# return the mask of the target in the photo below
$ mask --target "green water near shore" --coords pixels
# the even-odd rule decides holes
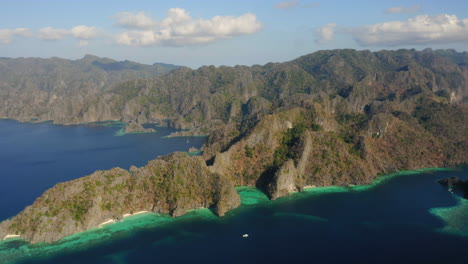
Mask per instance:
[[[123,239],[131,237],[136,232],[143,232],[146,230],[154,228],[164,228],[165,226],[175,222],[185,221],[197,218],[202,218],[206,221],[212,220],[216,221],[220,219],[208,209],[196,209],[194,210],[189,210],[185,215],[175,218],[165,214],[144,213],[127,217],[120,222],[106,225],[68,236],[56,242],[31,244],[19,238],[9,239],[4,241],[0,241],[0,256],[3,263],[13,263],[21,259],[33,257],[37,260],[44,259],[57,254],[78,253],[103,244],[108,243],[116,239]],[[172,239],[168,237],[160,240],[159,243],[164,243]]]
[[[236,187],[236,191],[239,193],[241,200],[241,204],[246,206],[259,204],[261,203],[265,203],[272,202],[268,199],[267,195],[258,189],[254,187],[242,186],[238,186],[240,187]]]
[[[413,171],[403,171],[379,177],[370,184],[363,186],[336,186],[308,188],[301,192],[295,192],[288,196],[280,198],[274,201],[269,200],[267,196],[257,188],[244,186],[235,187],[240,196],[242,205],[238,208],[228,212],[226,216],[222,218],[217,217],[208,209],[195,209],[180,217],[175,218],[162,214],[146,213],[128,217],[119,222],[72,235],[51,244],[41,243],[32,245],[20,239],[11,239],[0,242],[0,256],[5,263],[11,263],[23,258],[45,259],[56,254],[79,253],[114,240],[130,238],[134,233],[156,228],[161,229],[175,223],[189,223],[195,219],[220,223],[255,207],[271,207],[297,200],[308,198],[320,197],[327,194],[361,192],[368,191],[397,177],[442,171],[450,171],[451,169],[429,168]],[[455,235],[468,236],[468,226],[465,221],[468,217],[468,201],[458,197],[458,204],[452,207],[442,208],[433,208],[429,210],[430,213],[442,219],[446,225],[434,231]],[[327,218],[308,214],[289,212],[275,212],[272,217],[291,219],[305,220],[320,223],[325,223],[329,221]],[[169,235],[152,242],[155,245],[171,245],[180,238]],[[182,232],[176,236],[193,237],[201,236],[202,234]]]

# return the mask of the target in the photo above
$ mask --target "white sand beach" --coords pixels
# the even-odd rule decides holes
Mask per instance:
[[[111,224],[117,222],[113,219],[110,219],[106,221],[101,223],[101,224],[98,225],[98,227],[102,227],[104,225]]]
[[[146,210],[142,211],[136,212],[132,214],[131,213],[127,213],[122,216],[122,218],[124,218],[135,215],[146,213],[150,212],[149,211],[145,211]]]
[[[5,240],[11,238],[17,238],[22,236],[19,235],[13,234],[9,234],[7,235],[2,239]]]
[[[134,215],[145,213],[148,213],[150,211],[140,211],[135,213],[131,214]]]

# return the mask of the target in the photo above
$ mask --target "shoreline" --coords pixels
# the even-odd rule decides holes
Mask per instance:
[[[69,126],[90,125],[98,125],[115,124],[120,124],[124,125],[128,123],[124,122],[123,122],[119,120],[111,120],[95,121],[91,122],[73,123],[54,123],[54,120],[42,120],[44,121],[33,120],[25,121],[8,117],[1,117],[0,120],[8,120],[15,121],[19,123],[36,124],[50,124],[60,126]]]
[[[105,225],[114,223],[117,222],[113,219],[108,219],[110,220],[107,220],[99,224],[97,227],[101,228]]]
[[[124,126],[128,124],[127,122],[123,122],[119,120],[110,120],[89,122],[77,123],[54,123],[54,120],[36,121],[22,121],[17,119],[6,117],[2,117],[0,120],[9,120],[14,121],[19,123],[32,124],[47,124],[59,126],[97,126],[118,127],[122,127],[114,133],[113,136],[122,136],[134,134],[145,134],[158,133],[158,130],[152,131],[145,131],[127,132],[129,133],[123,132]],[[207,137],[210,135],[200,135],[178,136],[172,136],[171,134],[160,137],[164,139],[175,138],[184,138],[182,137],[190,138]],[[177,132],[182,131],[189,131],[184,129],[176,129],[172,127],[168,126],[162,126],[157,123],[144,123],[147,124],[153,125],[156,127],[173,129]]]
[[[379,176],[373,180],[370,184],[366,185],[342,186],[333,185],[331,186],[320,186],[310,185],[304,186],[304,190],[302,192],[296,191],[292,191],[288,195],[277,198],[275,201],[269,199],[265,200],[273,203],[277,201],[294,198],[301,198],[301,195],[319,195],[327,193],[356,191],[360,192],[368,190],[385,182],[394,178],[409,175],[414,175],[432,171],[450,171],[455,170],[460,167],[455,168],[425,168],[405,171],[401,171]],[[246,186],[237,186],[236,189],[240,197],[242,191],[247,191],[251,190],[257,192],[266,198],[266,194],[256,187]],[[121,222],[118,217],[117,219],[108,219],[95,227],[100,229],[105,226],[109,226]],[[163,214],[159,214],[144,210],[132,214],[128,213],[124,214],[120,220],[133,216],[147,213],[153,215],[159,215],[170,216]],[[95,228],[91,228],[82,232],[72,234],[49,244],[59,242],[73,236],[78,236],[84,232],[92,231]],[[256,202],[241,203],[241,206],[226,213],[231,212],[245,205],[254,205],[263,201],[263,199]],[[205,209],[207,208],[194,208],[187,211],[183,216],[190,212]],[[250,199],[250,197],[246,197],[246,199]],[[19,237],[22,235],[14,235]],[[177,219],[178,217],[172,218]],[[25,241],[31,245],[29,242]]]
[[[124,132],[124,128],[120,128],[119,130],[114,133],[114,136],[123,136],[133,134],[145,134],[158,133],[158,131],[157,130],[151,131],[142,131],[128,132]]]
[[[13,238],[21,238],[21,235],[11,234],[6,235],[2,240],[0,240],[1,241],[2,241]]]
[[[124,219],[129,217],[141,214],[147,213],[151,213],[151,212],[144,210],[133,213],[127,213],[122,215],[122,217],[115,219],[109,219],[103,222],[96,226],[96,227],[101,228],[106,225],[114,224],[115,223],[119,222]]]
[[[51,243],[31,244],[24,239],[20,247],[22,252],[30,252],[23,257],[41,256],[47,254],[54,254],[59,253],[68,248],[72,251],[74,247],[91,247],[104,244],[113,240],[113,233],[119,233],[124,230],[129,235],[135,232],[144,232],[145,229],[152,228],[162,228],[164,225],[173,223],[179,219],[185,221],[192,217],[206,217],[207,221],[221,221],[222,218],[215,216],[209,209],[203,208],[195,208],[187,211],[188,212],[182,216],[174,218],[165,214],[155,213],[143,210],[133,213],[127,213],[122,216],[126,220],[112,222],[108,219],[105,228],[94,228],[62,238],[61,240]],[[228,212],[231,212],[231,216],[235,216],[245,210],[255,210],[256,204],[274,204],[280,202],[287,202],[292,199],[297,200],[317,195],[321,195],[329,193],[342,192],[365,191],[370,188],[362,188],[356,191],[353,187],[345,186],[337,186],[315,187],[307,188],[308,191],[300,192],[295,192],[288,196],[281,197],[274,201],[267,199],[266,195],[258,189],[254,187],[244,186],[238,186],[236,189],[241,197],[242,202],[241,206]],[[436,171],[450,171],[455,169],[445,168],[426,168],[412,171],[406,171],[379,176],[370,184],[365,186],[369,187],[376,186],[394,178],[409,175],[421,174],[425,172]],[[0,241],[0,251],[4,252],[6,256],[14,256],[19,253],[18,249],[11,246],[8,241]],[[254,198],[260,197],[256,203],[245,203],[245,199]],[[447,233],[445,227],[436,231]],[[139,216],[132,219],[130,216]]]
[[[210,135],[196,135],[180,136],[171,136],[170,135],[166,136],[160,137],[165,139],[170,138],[186,138],[184,137],[190,138],[203,137],[207,137]]]

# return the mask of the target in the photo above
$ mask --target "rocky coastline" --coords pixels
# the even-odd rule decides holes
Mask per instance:
[[[378,175],[398,170],[410,170],[429,167],[450,167],[468,163],[468,140],[466,136],[468,109],[468,54],[453,51],[409,50],[372,52],[368,51],[337,50],[316,52],[285,63],[273,63],[262,66],[202,67],[196,70],[181,67],[165,75],[154,78],[121,81],[105,88],[87,90],[88,97],[81,94],[63,96],[30,87],[36,95],[35,100],[19,95],[19,90],[3,98],[8,105],[0,107],[0,115],[20,120],[50,120],[64,124],[87,121],[119,120],[128,123],[125,132],[148,132],[140,124],[151,123],[185,130],[172,136],[190,136],[208,134],[201,156],[190,157],[187,153],[175,153],[154,159],[144,167],[127,170],[116,168],[106,171],[98,171],[88,176],[68,182],[58,184],[47,191],[30,206],[13,218],[0,223],[0,237],[18,235],[32,243],[55,241],[69,235],[89,229],[128,213],[143,211],[167,213],[175,217],[200,207],[211,208],[219,217],[240,205],[240,200],[234,186],[255,186],[267,194],[270,199],[275,199],[312,186],[342,186],[370,184]],[[31,107],[24,107],[25,102],[33,102]],[[66,107],[70,100],[75,103]],[[455,184],[455,180],[446,183]]]

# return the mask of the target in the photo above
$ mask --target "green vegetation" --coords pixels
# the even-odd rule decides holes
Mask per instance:
[[[298,142],[300,137],[307,129],[305,125],[301,123],[296,125],[292,128],[288,129],[282,139],[279,147],[275,150],[273,166],[278,168],[288,159],[296,159],[298,154],[293,148]]]
[[[254,156],[254,152],[252,148],[250,146],[246,145],[245,148],[245,153],[247,157],[252,158]]]

